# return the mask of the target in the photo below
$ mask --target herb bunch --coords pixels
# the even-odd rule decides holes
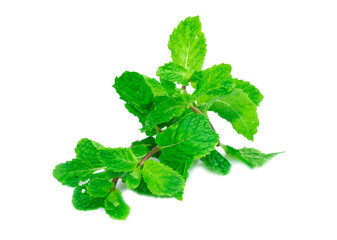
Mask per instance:
[[[73,206],[79,210],[89,210],[104,208],[107,214],[114,219],[125,220],[129,214],[130,208],[124,200],[121,193],[117,188],[118,182],[123,181],[128,188],[138,193],[158,197],[172,197],[182,200],[186,180],[188,176],[188,171],[195,160],[199,159],[209,168],[220,174],[225,175],[230,172],[231,166],[229,161],[217,151],[216,147],[222,147],[226,153],[240,160],[252,168],[260,166],[279,153],[264,154],[253,148],[236,149],[220,142],[219,137],[209,120],[207,113],[212,110],[222,118],[230,122],[236,132],[251,141],[257,132],[257,128],[259,124],[257,108],[264,97],[259,90],[248,82],[232,77],[230,65],[224,63],[202,70],[206,52],[206,40],[201,28],[201,24],[198,16],[187,18],[179,23],[170,36],[168,46],[171,51],[172,62],[167,63],[158,68],[157,75],[160,81],[135,72],[127,71],[115,79],[114,87],[122,100],[124,100],[126,109],[138,118],[142,126],[141,131],[148,135],[145,139],[133,142],[131,147],[125,148],[109,148],[86,138],[80,140],[75,148],[76,158],[56,166],[53,172],[53,176],[64,185],[75,187],[72,199]],[[196,90],[190,95],[185,88],[190,85]]]

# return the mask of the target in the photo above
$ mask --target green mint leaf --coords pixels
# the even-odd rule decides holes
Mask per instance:
[[[262,101],[264,97],[257,88],[248,82],[247,81],[239,80],[235,78],[234,80],[236,84],[236,88],[239,88],[243,90],[249,97],[252,101],[252,102],[258,106],[259,106],[260,102]]]
[[[168,63],[166,63],[166,64],[158,68],[156,75],[160,77],[161,81],[165,80],[166,81],[175,82],[182,85],[186,86],[188,85],[188,81],[190,77],[190,76],[187,70],[182,66],[172,62]]]
[[[186,181],[189,175],[188,171],[191,166],[192,166],[193,162],[193,160],[182,162],[171,161],[162,156],[161,154],[160,158],[160,162],[169,167],[180,174]]]
[[[105,147],[98,143],[94,141],[90,140],[86,138],[82,138],[78,143],[75,149],[76,155],[77,153],[77,158],[82,160],[87,161],[93,162],[98,160],[98,155],[100,151],[101,150],[105,148]]]
[[[140,182],[139,186],[133,189],[132,190],[137,193],[141,195],[149,196],[157,198],[157,197],[161,197],[162,196],[158,196],[153,194],[152,193],[147,187],[147,185],[144,180],[142,176]]]
[[[132,114],[137,117],[138,117],[139,122],[143,125],[144,125],[146,117],[148,114],[150,110],[150,107],[143,108],[143,109],[133,104],[125,103],[125,108]]]
[[[214,99],[212,104],[209,110],[218,113],[219,116],[225,119],[230,122],[238,134],[242,134],[244,136],[249,140],[253,140],[254,136],[257,132],[257,127],[259,126],[259,122],[257,112],[257,108],[255,104],[251,101],[247,94],[240,89],[234,89],[231,93]]]
[[[193,88],[197,88],[197,84],[200,80],[201,82],[203,71],[195,71],[190,78],[191,85]]]
[[[132,145],[132,146],[136,147],[140,145],[145,146],[146,146],[147,150],[146,154],[144,151],[142,157],[143,157],[150,151],[155,147],[157,146],[157,145],[154,138],[152,137],[148,137],[142,140],[133,142]],[[159,158],[160,154],[160,151],[153,155],[153,156],[157,158]],[[135,154],[137,157],[138,158],[137,154]],[[145,149],[144,150],[145,152]]]
[[[126,102],[125,106],[129,112],[138,117],[140,122],[143,124],[147,115],[150,110],[153,98],[153,93],[151,89],[142,75],[136,72],[130,72],[126,71],[119,77],[115,77],[115,83],[113,86],[116,90],[122,100]]]
[[[193,160],[189,160],[184,162],[180,162],[170,161],[164,158],[162,154],[160,157],[160,162],[164,164],[180,174],[184,179],[186,183],[186,181],[189,175],[188,171],[191,166],[192,166],[193,162]],[[183,201],[183,195],[184,191],[182,190],[174,195],[175,198],[181,201],[182,199]]]
[[[258,150],[253,148],[248,148],[236,149],[227,145],[222,145],[222,146],[226,153],[232,155],[246,164],[250,167],[253,168],[262,166],[265,162],[271,159],[277,155],[282,153],[284,152],[279,152],[267,154],[262,153]]]
[[[79,186],[74,189],[72,200],[73,206],[78,210],[82,210],[84,211],[89,210],[93,210],[104,207],[104,202],[105,198],[101,198],[93,197],[87,193],[86,186],[87,188],[87,184],[84,185],[80,186]]]
[[[112,86],[115,88],[121,99],[128,103],[131,103],[135,105],[140,107],[145,106],[151,104],[153,96],[153,93],[142,75],[136,72],[130,72],[126,71],[119,77],[115,77],[115,84]]]
[[[201,23],[198,15],[195,17],[189,17],[179,23],[179,25],[174,29],[169,41],[168,46],[171,52],[172,61],[177,64],[182,66],[187,69],[190,74],[195,70],[201,70],[202,68],[206,53],[206,40],[204,35],[201,30]]]
[[[87,189],[88,194],[94,197],[105,197],[110,193],[112,188],[114,187],[114,183],[113,183],[106,179],[102,179],[96,178],[97,179],[90,180],[86,189]]]
[[[122,176],[125,173],[123,172],[115,172],[111,170],[105,170],[104,172],[94,173],[91,177],[90,175],[90,180],[95,179],[103,179],[110,180],[116,177]]]
[[[236,82],[231,77],[227,77],[227,79],[222,82],[221,82],[219,87],[213,90],[207,92],[207,95],[219,97],[223,95],[226,95],[230,93],[236,86]],[[199,98],[198,101],[199,103]]]
[[[174,82],[166,81],[168,80],[161,79],[161,84],[164,90],[167,94],[168,95],[172,97],[177,97],[181,95],[181,93]]]
[[[198,80],[195,80],[197,78],[194,78],[194,83],[196,82],[196,89],[193,93],[192,95],[192,99],[194,100],[200,97],[204,94],[219,87],[220,86],[222,82],[226,81],[227,78],[231,76],[230,74],[231,70],[231,66],[227,64],[218,64],[220,65],[215,65],[210,68],[207,69],[198,74]]]
[[[140,144],[142,145],[137,145],[132,147],[131,149],[134,154],[138,160],[141,160],[149,151],[146,145]]]
[[[160,147],[162,154],[167,160],[171,161],[184,162],[202,157],[206,155],[215,148],[218,142],[219,135],[213,131],[208,120],[205,116],[199,114],[191,113],[182,118],[176,123],[172,125],[165,130],[161,133],[157,135],[156,142]]]
[[[120,201],[119,200],[121,197],[121,193],[118,189],[114,189],[107,197],[105,201],[106,208],[111,209],[111,205],[112,203],[113,207],[116,207],[120,205]]]
[[[108,169],[110,169],[116,172],[129,171],[131,171],[136,168],[139,162],[139,161],[130,148],[107,148],[103,150],[102,150],[99,156],[100,159]]]
[[[171,196],[183,190],[185,185],[185,181],[181,175],[163,164],[156,162],[152,160],[145,161],[142,170],[141,168],[141,173],[146,183],[148,188],[153,194],[161,196],[162,195],[166,195]]]
[[[147,131],[150,130],[156,125],[163,123],[168,122],[175,117],[179,117],[183,113],[186,108],[186,103],[180,99],[178,98],[165,98],[160,104],[155,107],[155,109],[150,112],[146,119],[145,124],[143,131]]]
[[[231,165],[228,160],[224,157],[216,150],[215,150],[211,152],[211,153],[200,159],[206,166],[212,169],[216,172],[220,174],[225,175],[229,173],[231,168]]]
[[[96,171],[104,168],[105,166],[101,164],[101,165],[97,164],[93,164],[89,162],[80,160],[81,159],[73,159],[72,161],[68,161],[65,163],[58,164],[53,171],[53,176],[60,182],[64,185],[70,186],[71,187],[77,187],[80,181],[85,181],[90,178],[91,175]]]
[[[156,145],[155,140],[153,137],[148,137],[139,141],[136,141],[132,142],[132,146],[134,147],[135,146],[142,145],[146,146],[148,150],[149,150],[153,149]]]
[[[165,96],[167,95],[163,87],[160,82],[159,82],[155,79],[148,77],[144,75],[143,76],[144,78],[146,83],[150,88],[152,92],[154,97],[159,96]]]
[[[130,208],[125,202],[120,191],[117,189],[116,189],[106,198],[105,202],[105,206],[104,207],[106,212],[112,219],[121,220],[126,220],[130,212]]]
[[[126,186],[130,189],[134,189],[138,187],[140,183],[141,179],[141,172],[139,167],[135,169],[132,172],[128,173],[126,177],[125,178],[125,182]]]

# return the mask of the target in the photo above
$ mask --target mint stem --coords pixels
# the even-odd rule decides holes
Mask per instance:
[[[120,178],[121,177],[116,177],[114,178],[113,178],[112,182],[114,183],[114,187],[110,190],[113,191],[116,189],[117,183]]]
[[[152,156],[158,152],[159,150],[158,146],[157,146],[153,148],[150,152],[145,155],[139,164],[139,167],[141,167],[146,160],[147,160]]]

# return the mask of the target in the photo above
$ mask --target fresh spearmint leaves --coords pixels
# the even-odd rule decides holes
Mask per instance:
[[[144,139],[132,142],[131,146],[110,148],[86,138],[80,140],[75,149],[75,155],[72,160],[57,165],[53,171],[53,175],[60,183],[74,188],[72,200],[75,209],[84,211],[102,208],[114,220],[126,220],[130,212],[130,207],[125,201],[119,187],[121,182],[129,189],[142,195],[154,197],[183,199],[184,191],[191,167],[196,160],[200,159],[205,167],[219,174],[226,175],[231,171],[231,164],[227,159],[236,158],[253,168],[258,167],[280,153],[265,154],[253,148],[236,149],[221,143],[219,138],[208,118],[208,111],[215,112],[222,118],[231,123],[234,130],[248,139],[253,141],[259,125],[257,109],[263,99],[261,92],[249,82],[233,77],[231,72],[233,68],[228,64],[222,63],[203,69],[206,52],[206,40],[202,30],[200,19],[196,16],[187,18],[179,23],[170,36],[168,47],[171,52],[172,60],[161,64],[156,72],[157,78],[131,71],[126,71],[116,78],[113,86],[119,96],[125,103],[126,109],[132,114],[137,117],[141,125],[139,129],[147,135]],[[224,156],[215,149],[220,145],[231,158]],[[189,93],[185,90],[191,85],[195,92]]]

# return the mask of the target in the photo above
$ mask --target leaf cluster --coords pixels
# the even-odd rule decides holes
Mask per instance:
[[[79,141],[75,149],[76,158],[56,166],[53,172],[53,176],[64,185],[75,187],[72,201],[75,208],[79,210],[91,210],[99,208],[104,208],[107,214],[114,219],[125,220],[129,214],[130,208],[124,200],[122,194],[116,187],[120,179],[130,189],[141,194],[157,197],[173,197],[182,201],[185,184],[189,174],[189,169],[196,160],[200,159],[206,167],[221,175],[225,175],[230,172],[231,164],[215,147],[220,146],[224,148],[225,152],[242,161],[252,168],[260,166],[279,153],[264,154],[255,149],[249,148],[237,149],[220,143],[219,136],[215,131],[208,117],[208,112],[212,111],[231,124],[236,132],[252,141],[259,125],[257,108],[264,97],[258,89],[247,81],[240,80],[231,75],[232,67],[228,64],[222,63],[203,70],[206,51],[206,40],[201,28],[201,24],[198,16],[186,18],[174,29],[168,44],[171,54],[172,61],[159,67],[156,73],[159,80],[141,74],[136,72],[126,71],[120,76],[115,78],[114,88],[124,102],[127,110],[132,114],[137,117],[142,126],[140,130],[148,136],[142,140],[133,142],[131,147],[125,148],[110,148],[85,138]],[[190,95],[186,90],[187,85],[195,89]]]

